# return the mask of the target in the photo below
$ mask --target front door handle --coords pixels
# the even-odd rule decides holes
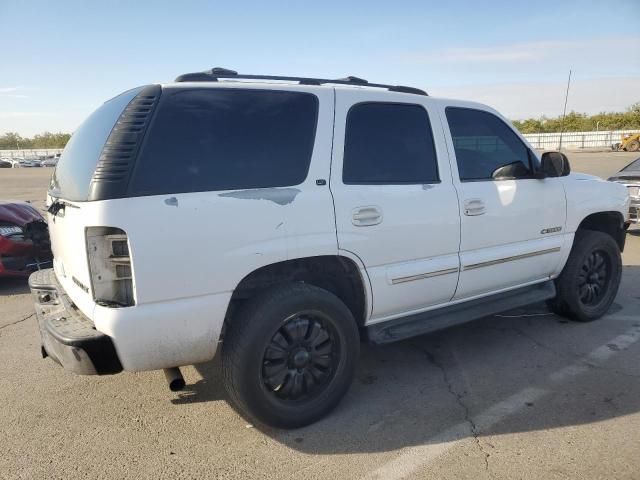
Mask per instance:
[[[483,199],[473,198],[475,199],[468,199],[464,201],[464,214],[467,216],[475,216],[482,215],[486,212],[486,208]]]
[[[369,226],[376,225],[381,223],[383,218],[381,209],[376,206],[364,206],[353,209],[352,214],[352,222],[354,226]]]

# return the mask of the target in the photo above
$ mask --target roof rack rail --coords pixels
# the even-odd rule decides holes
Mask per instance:
[[[417,88],[398,85],[391,85],[371,83],[364,79],[352,76],[339,79],[326,79],[306,77],[282,76],[260,75],[240,74],[236,71],[219,67],[215,67],[207,71],[182,74],[175,79],[175,82],[215,82],[221,79],[264,80],[288,81],[297,82],[302,85],[314,85],[331,84],[344,85],[365,86],[385,89],[395,92],[414,94],[428,96],[426,92]]]

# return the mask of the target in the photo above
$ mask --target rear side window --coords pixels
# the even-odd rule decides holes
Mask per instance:
[[[488,112],[465,108],[447,107],[446,114],[453,141],[460,179],[464,181],[477,180],[487,180],[513,178],[527,178],[531,176],[531,171],[529,150],[517,135],[498,117]]]
[[[52,196],[73,201],[87,201],[91,180],[104,145],[116,122],[125,108],[131,101],[144,87],[140,87],[126,92],[106,102],[88,117],[73,134],[61,156],[52,177],[49,191]]]
[[[363,103],[352,106],[348,114],[346,128],[343,167],[343,183],[348,184],[408,184],[433,183],[438,181],[437,163],[433,137],[429,118],[425,109],[418,105],[386,103]]]
[[[163,93],[140,156],[137,161],[130,188],[130,195],[143,195],[290,186],[302,183],[306,178],[312,153],[318,113],[317,96],[307,93],[265,90],[230,89],[165,89]]]

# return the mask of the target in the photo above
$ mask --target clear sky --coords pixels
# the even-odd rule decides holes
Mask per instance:
[[[0,132],[15,131],[25,136],[44,131],[72,131],[98,104],[128,88],[148,83],[172,81],[178,74],[221,66],[248,73],[330,77],[359,76],[375,82],[411,85],[426,89],[431,95],[470,99],[490,104],[512,119],[561,114],[568,69],[575,71],[568,109],[591,113],[606,110],[622,110],[640,99],[640,0],[598,1],[405,1],[290,1],[146,1],[0,0]]]

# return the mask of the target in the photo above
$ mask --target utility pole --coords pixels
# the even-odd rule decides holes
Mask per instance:
[[[561,129],[559,143],[558,150],[562,150],[562,140],[564,128],[565,119],[566,115],[566,110],[569,92],[572,71],[570,69],[569,73],[566,91],[564,106],[562,119],[561,124]]]

